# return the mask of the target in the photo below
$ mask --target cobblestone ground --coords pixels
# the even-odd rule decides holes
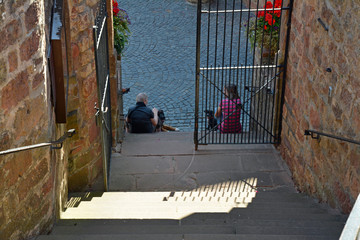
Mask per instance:
[[[124,112],[126,113],[128,108],[135,104],[136,95],[140,92],[146,92],[149,97],[149,106],[164,110],[166,117],[166,124],[179,128],[182,131],[193,131],[195,100],[195,92],[196,22],[196,5],[192,5],[183,0],[162,1],[158,0],[121,0],[118,5],[127,11],[131,20],[130,26],[132,34],[129,40],[129,44],[126,48],[122,60],[122,75],[124,88],[131,87],[130,92],[124,96]]]

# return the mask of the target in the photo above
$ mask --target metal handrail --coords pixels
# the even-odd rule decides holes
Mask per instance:
[[[310,136],[311,136],[312,139],[320,139],[320,135],[339,140],[352,143],[359,145],[360,145],[360,141],[356,141],[354,140],[341,137],[325,133],[313,130],[305,130],[305,134],[303,135]]]
[[[62,136],[58,139],[57,140],[46,143],[43,143],[37,144],[21,147],[10,149],[4,151],[0,151],[0,155],[3,155],[17,152],[34,149],[49,146],[51,146],[51,149],[58,149],[62,148],[63,142],[64,142],[66,138],[71,137],[75,134],[75,129],[70,129]],[[55,145],[59,145],[60,143],[60,146],[53,146]]]

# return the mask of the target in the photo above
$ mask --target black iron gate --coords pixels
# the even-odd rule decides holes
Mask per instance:
[[[102,146],[103,156],[103,165],[104,181],[105,189],[108,190],[108,182],[110,170],[110,165],[112,141],[111,114],[110,92],[109,69],[108,43],[107,22],[107,13],[106,2],[105,0],[101,0],[97,17],[96,16],[95,23],[93,28],[94,38],[94,43],[96,67],[97,82],[99,103],[100,103],[97,110],[97,118],[100,125],[101,131]]]
[[[256,0],[214,0],[204,4],[199,0],[197,15],[196,87],[195,120],[194,140],[196,146],[207,144],[277,143],[280,141],[282,105],[283,101],[286,55],[289,32],[289,28],[282,25],[290,26],[290,20],[292,0],[287,7],[279,0],[262,1]]]

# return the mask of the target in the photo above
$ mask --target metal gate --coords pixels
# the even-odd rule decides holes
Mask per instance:
[[[284,95],[284,87],[286,55],[289,38],[289,31],[292,0],[289,1],[289,6],[284,6],[281,0],[260,1],[256,0],[214,0],[204,4],[199,0],[197,13],[196,86],[195,120],[194,139],[197,150],[197,145],[214,144],[243,144],[276,143],[280,141],[282,107]]]
[[[101,0],[99,8],[93,29],[94,37],[94,43],[97,81],[99,104],[96,115],[101,129],[101,133],[103,157],[103,165],[104,181],[105,189],[108,190],[108,182],[110,170],[110,164],[112,141],[111,113],[110,92],[109,69],[108,42],[107,17],[106,0]]]

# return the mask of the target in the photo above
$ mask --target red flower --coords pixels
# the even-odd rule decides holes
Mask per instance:
[[[273,15],[272,15],[268,13],[265,15],[265,21],[267,21],[270,26],[274,24],[275,23],[275,19],[274,19]]]
[[[264,17],[265,13],[264,11],[259,11],[257,15],[258,18],[263,17]]]
[[[268,29],[267,28],[266,24],[265,26],[264,24],[264,30]]]
[[[280,17],[281,15],[281,11],[279,10],[275,10],[274,13],[277,17]]]
[[[264,8],[269,9],[273,8],[273,4],[269,1],[268,0],[264,6]]]
[[[119,10],[118,6],[118,2],[113,0],[113,15],[116,16],[120,10]]]
[[[274,3],[274,7],[277,8],[281,8],[282,2],[282,0],[275,0]]]
[[[275,0],[274,3],[274,8],[281,8],[282,4],[282,0]],[[274,13],[277,17],[280,17],[281,13],[281,10],[275,10]]]
[[[118,2],[113,0],[113,8],[118,8]]]
[[[120,10],[118,8],[114,8],[113,11],[114,16],[116,16]]]

